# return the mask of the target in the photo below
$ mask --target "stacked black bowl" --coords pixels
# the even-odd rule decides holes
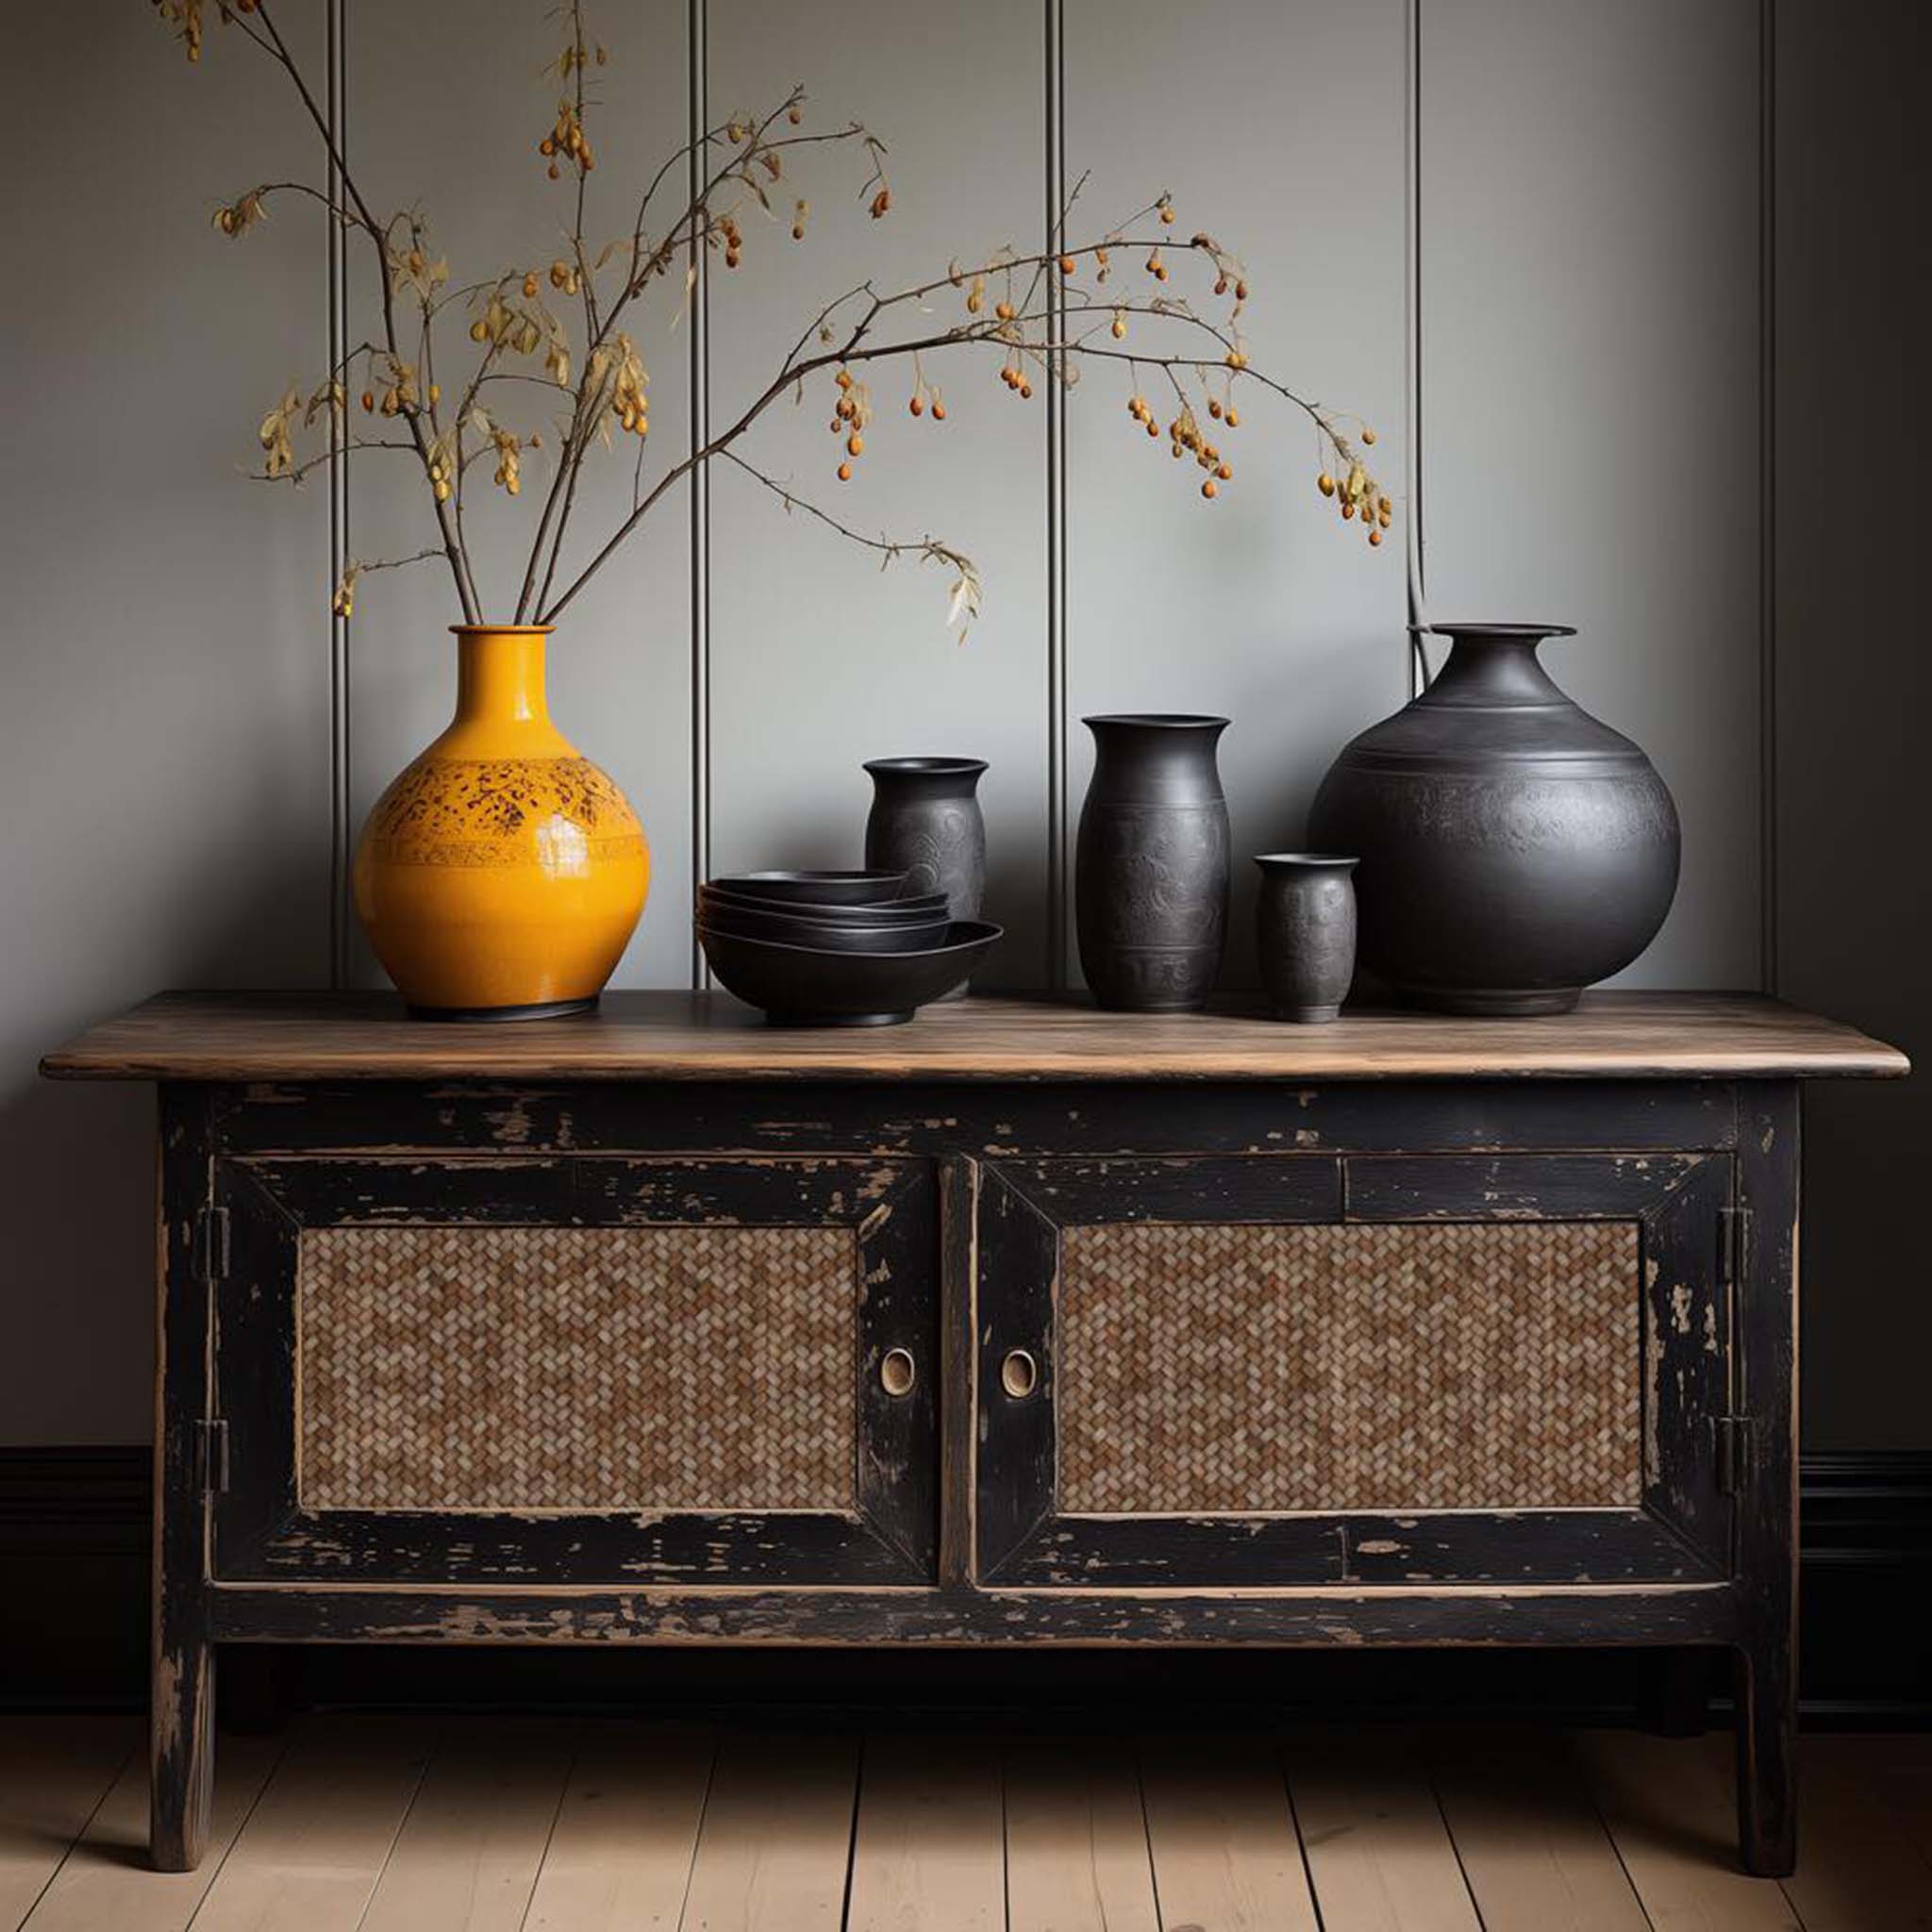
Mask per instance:
[[[697,932],[713,973],[724,988],[785,1025],[882,1025],[910,1020],[919,1007],[950,993],[965,982],[1002,936],[999,925],[950,920],[943,893],[907,894],[904,872],[758,872],[723,876],[698,888]]]

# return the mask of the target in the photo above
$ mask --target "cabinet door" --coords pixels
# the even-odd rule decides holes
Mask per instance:
[[[1079,1586],[1674,1579],[1721,1574],[1730,1529],[1714,1440],[1726,1402],[1729,1323],[1721,1250],[1732,1178],[1727,1156],[1337,1157],[1001,1161],[982,1174],[976,1286],[978,1574],[998,1583]]]
[[[227,1268],[216,1292],[215,1399],[228,1431],[227,1487],[214,1509],[214,1573],[220,1579],[312,1577],[562,1583],[905,1582],[930,1578],[935,1561],[936,1219],[931,1171],[919,1161],[583,1158],[318,1158],[221,1159],[214,1198],[227,1218]]]

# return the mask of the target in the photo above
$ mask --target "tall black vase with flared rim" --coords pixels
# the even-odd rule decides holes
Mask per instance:
[[[1357,855],[1358,950],[1361,966],[1397,997],[1438,1009],[1474,1015],[1514,1016],[1568,1011],[1586,987],[1628,966],[1657,933],[1675,893],[1681,836],[1670,791],[1639,745],[1574,704],[1538,659],[1541,642],[1575,633],[1564,625],[1441,623],[1427,628],[1451,640],[1450,656],[1423,694],[1344,746],[1318,791],[1309,818],[1310,842]]]
[[[975,789],[988,767],[985,760],[959,757],[908,757],[869,760],[862,767],[873,779],[875,793],[866,824],[864,852],[866,867],[907,872],[906,894],[940,891],[945,894],[953,921],[977,920],[983,901],[986,859],[985,825]]]
[[[1095,714],[1082,720],[1095,738],[1095,765],[1078,824],[1074,909],[1084,975],[1099,1005],[1121,1011],[1193,1010],[1207,1003],[1226,941],[1230,824],[1216,762],[1216,743],[1230,721],[1217,716],[1179,713]]]

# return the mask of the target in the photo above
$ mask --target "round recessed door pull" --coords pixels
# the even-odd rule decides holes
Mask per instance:
[[[910,1393],[916,1382],[916,1364],[910,1353],[903,1347],[893,1347],[886,1353],[880,1363],[880,1380],[885,1392],[891,1397],[901,1398]]]
[[[1001,1382],[1006,1394],[1017,1400],[1031,1396],[1038,1385],[1039,1374],[1037,1362],[1031,1354],[1023,1349],[1014,1349],[1005,1357],[1001,1369]]]

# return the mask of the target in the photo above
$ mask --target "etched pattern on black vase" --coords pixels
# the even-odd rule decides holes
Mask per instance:
[[[1199,1005],[1211,988],[1224,949],[1230,836],[1225,804],[1216,801],[1196,806],[1093,806],[1083,815],[1079,845],[1079,937],[1083,967],[1096,995],[1108,1005]]]
[[[1229,821],[1215,759],[1215,744],[1227,720],[1192,714],[1120,714],[1084,719],[1094,735],[1097,760],[1080,817],[1076,851],[1075,904],[1081,965],[1090,988],[1102,1006],[1126,1010],[1192,1008],[1204,1004],[1218,973],[1225,939],[1229,873]]]
[[[974,791],[986,764],[978,759],[917,758],[871,760],[863,767],[874,780],[874,797],[866,824],[864,850],[867,868],[908,872],[907,893],[944,892],[952,921],[977,920],[984,897],[986,845],[984,819]]]
[[[867,868],[908,872],[907,895],[939,891],[946,894],[950,915],[957,920],[978,918],[983,895],[985,836],[981,813],[974,801],[945,800],[897,809],[877,808],[869,824],[864,857]]]
[[[1676,892],[1682,842],[1676,811],[1665,783],[1635,742],[1578,708],[1538,662],[1537,646],[1562,626],[1458,625],[1435,627],[1454,639],[1449,659],[1424,693],[1345,745],[1317,791],[1308,820],[1313,843],[1358,855],[1361,964],[1406,998],[1444,1010],[1502,1015],[1568,1010],[1585,988],[1630,964],[1661,928]]]
[[[1091,850],[1107,888],[1093,906],[1096,935],[1105,944],[1219,949],[1224,937],[1228,822],[1224,804],[1191,807],[1103,807],[1094,812]]]

